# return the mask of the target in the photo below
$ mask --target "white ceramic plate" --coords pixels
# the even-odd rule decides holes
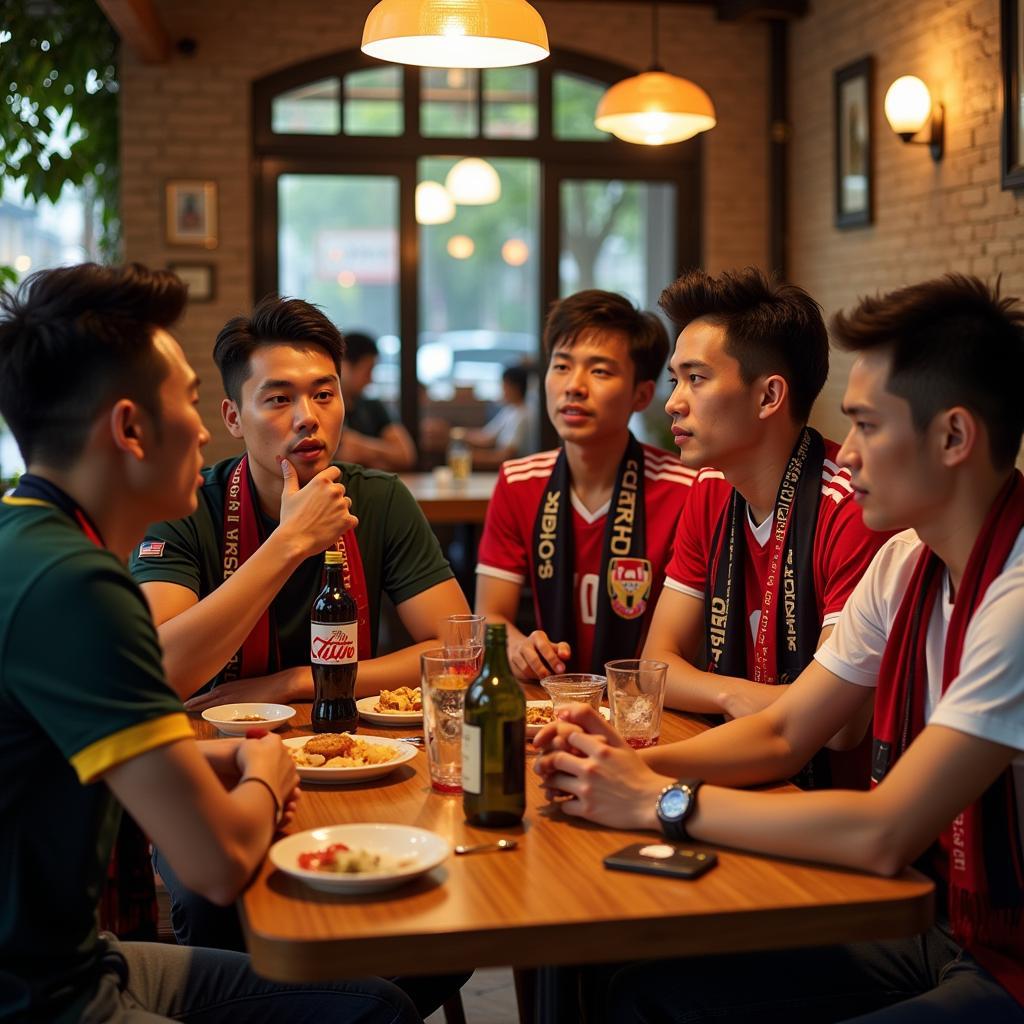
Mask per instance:
[[[281,704],[249,702],[224,704],[205,709],[200,716],[206,721],[216,726],[223,735],[232,736],[244,736],[249,729],[256,728],[275,729],[291,719],[296,713],[294,708]],[[240,716],[254,716],[262,717],[266,721],[236,721]]]
[[[527,707],[541,708],[546,707],[550,708],[553,703],[549,700],[531,700],[527,702]],[[533,739],[543,726],[540,725],[533,725],[527,724],[526,729],[526,738]],[[610,720],[610,709],[602,705],[599,709],[600,713],[606,720]]]
[[[281,839],[269,849],[269,859],[275,867],[314,888],[329,892],[359,894],[386,891],[408,882],[441,864],[451,854],[450,846],[442,837],[431,831],[411,826],[377,823],[365,823],[330,826],[306,831]],[[358,848],[410,861],[403,866],[384,873],[350,874],[337,874],[300,868],[297,861],[301,853],[314,851],[340,841],[354,850]]]
[[[369,723],[385,726],[423,725],[423,711],[403,712],[378,712],[373,709],[378,702],[379,696],[372,695],[357,700],[356,703],[360,716]]]
[[[360,737],[368,742],[393,749],[396,756],[391,760],[377,765],[354,767],[312,767],[296,766],[300,778],[306,782],[323,783],[349,783],[360,782],[379,778],[388,774],[399,766],[413,759],[416,755],[417,749],[413,744],[389,738],[376,736]],[[283,739],[284,746],[291,748],[301,748],[313,736],[303,735]]]

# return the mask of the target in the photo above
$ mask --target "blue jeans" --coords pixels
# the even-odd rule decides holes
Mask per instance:
[[[288,985],[266,981],[252,972],[247,955],[228,951],[190,948],[156,943],[120,943],[112,936],[104,935],[107,951],[98,986],[79,1019],[80,1024],[156,1024],[168,1021],[184,1021],[193,1024],[283,1024],[421,1024],[421,1019],[409,998],[395,986],[379,978],[328,984]]]
[[[956,943],[945,929],[937,926],[911,939],[787,951],[637,963],[618,968],[608,984],[607,1019],[615,1024],[695,1024],[706,1021],[759,1024],[929,1024],[958,1021],[980,1024],[1024,1024],[1024,1009]]]

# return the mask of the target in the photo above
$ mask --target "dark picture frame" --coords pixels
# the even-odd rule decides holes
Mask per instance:
[[[873,221],[873,111],[874,57],[867,56],[834,71],[834,170],[835,224],[839,229],[870,225]]]
[[[170,262],[167,267],[178,275],[188,288],[188,303],[201,303],[212,302],[215,297],[215,267],[213,263],[187,261],[189,262]]]
[[[1024,189],[1024,6],[1020,0],[1001,0],[1001,50],[1003,85],[1002,165],[1002,189]]]

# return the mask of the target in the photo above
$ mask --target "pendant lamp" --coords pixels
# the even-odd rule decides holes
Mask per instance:
[[[417,223],[424,225],[435,225],[447,223],[455,218],[455,205],[447,191],[441,183],[427,180],[417,184],[415,192],[415,215]]]
[[[605,92],[598,105],[594,124],[599,130],[608,132],[627,142],[646,145],[660,145],[679,142],[716,126],[715,109],[708,94],[692,81],[665,72],[657,63],[658,22],[656,2],[652,8],[652,66],[648,71],[616,83]]]
[[[501,195],[501,180],[495,168],[484,159],[470,157],[458,161],[449,171],[445,180],[445,187],[455,203],[459,205],[487,205],[497,201]]]
[[[550,54],[545,25],[539,13],[525,0],[380,0],[367,17],[364,27],[361,50],[370,56],[397,63],[440,68],[480,68],[517,66],[542,60]]]

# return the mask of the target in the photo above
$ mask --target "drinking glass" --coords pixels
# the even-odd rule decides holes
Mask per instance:
[[[461,793],[461,756],[464,703],[466,690],[476,675],[477,651],[471,647],[434,648],[421,654],[421,683],[425,738],[432,786],[437,791],[445,793]]]
[[[486,625],[486,618],[482,614],[449,615],[442,625],[441,643],[445,649],[470,647],[476,651],[476,666],[478,674],[482,667]]]
[[[648,659],[625,659],[605,663],[612,725],[632,748],[644,748],[658,744],[666,684],[667,663]]]
[[[578,702],[587,703],[596,709],[600,709],[600,700],[606,684],[606,677],[601,675],[578,673],[552,675],[540,680],[541,684],[551,697],[554,710],[564,705]]]

